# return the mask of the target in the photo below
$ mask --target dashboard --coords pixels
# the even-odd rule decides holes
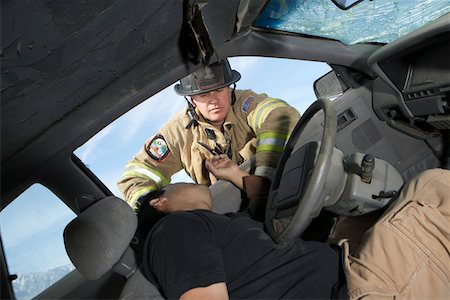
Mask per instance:
[[[443,115],[448,116],[450,112],[450,29],[448,25],[450,21],[450,15],[445,15],[422,30],[408,35],[380,49],[370,57],[369,64],[375,72],[393,91],[396,96],[396,102],[387,103],[382,99],[374,99],[374,105],[391,106],[398,105],[403,115],[409,119],[422,118],[432,115]],[[445,128],[439,129],[450,129],[450,120]],[[382,106],[379,111],[389,111]]]
[[[378,64],[385,74],[388,76],[402,95],[403,100],[410,111],[415,116],[434,114],[444,114],[448,109],[447,101],[450,91],[450,42],[448,34],[442,34],[431,39],[424,43],[420,43],[405,53],[400,54],[383,60]]]

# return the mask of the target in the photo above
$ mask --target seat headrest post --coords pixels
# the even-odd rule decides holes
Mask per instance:
[[[124,253],[120,259],[113,267],[113,271],[124,276],[127,279],[133,275],[136,271],[138,268],[138,260],[137,260],[135,252],[130,247],[126,249]]]

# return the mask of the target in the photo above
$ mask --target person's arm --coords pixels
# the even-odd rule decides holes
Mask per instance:
[[[263,176],[251,175],[247,172],[239,168],[239,166],[224,154],[221,154],[213,157],[205,161],[205,165],[210,172],[219,179],[226,180],[234,184],[242,191],[246,193],[246,195],[250,201],[259,201],[266,198],[269,191],[271,181]]]
[[[263,176],[267,178],[272,179],[275,174],[277,164],[285,145],[289,138],[290,134],[299,120],[300,116],[299,112],[282,100],[273,98],[267,98],[259,102],[253,101],[247,117],[248,125],[252,128],[255,133],[257,141],[256,155],[255,156],[256,162],[255,175]]]
[[[194,288],[187,291],[180,296],[180,300],[203,300],[201,299],[210,300],[229,300],[226,284],[223,282],[219,282],[221,283],[217,283],[204,287]]]
[[[248,176],[250,174],[240,168],[237,164],[228,158],[228,156],[224,154],[220,154],[209,159],[204,162],[207,168],[216,178],[229,181],[239,188],[241,190],[243,190],[243,177]]]
[[[242,192],[242,201],[241,210],[247,208],[248,206],[249,214],[254,220],[263,221],[265,217],[266,204],[268,195],[270,188],[271,181],[265,177],[250,174],[240,169],[239,166],[225,155],[218,155],[206,161],[205,164],[209,171],[215,176],[220,179],[227,180],[231,182],[239,188]]]
[[[127,163],[121,178],[117,184],[119,189],[124,195],[126,202],[137,211],[139,205],[138,200],[153,191],[158,190],[166,186],[170,183],[170,176],[178,171],[182,168],[178,153],[178,148],[170,143],[162,134],[158,134],[147,140],[144,145],[135,157]]]
[[[251,175],[243,178],[243,190],[247,198],[250,203],[255,202],[266,202],[270,188],[271,184],[270,180],[264,177],[255,175]]]

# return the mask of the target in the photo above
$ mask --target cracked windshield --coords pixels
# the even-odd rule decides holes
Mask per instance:
[[[450,8],[448,0],[387,0],[363,1],[346,10],[342,10],[331,1],[315,0],[272,0],[266,7],[261,15],[256,21],[254,25],[259,27],[327,38],[338,40],[346,44],[367,43],[388,43],[428,23],[449,12]],[[343,0],[335,2],[352,2]]]

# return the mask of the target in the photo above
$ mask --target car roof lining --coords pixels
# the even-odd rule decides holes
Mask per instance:
[[[9,14],[2,13],[3,24],[2,45],[9,45],[2,51],[2,110],[4,122],[16,126],[2,126],[2,136],[9,140],[7,147],[2,147],[2,162],[37,138],[49,128],[85,102],[93,100],[98,93],[147,57],[149,53],[161,54],[156,49],[165,49],[169,55],[179,56],[178,49],[171,46],[177,43],[179,30],[181,26],[181,11],[172,4],[173,8],[164,1],[150,6],[142,3],[131,10],[126,8],[126,2],[98,1],[110,3],[102,12],[88,22],[82,16],[88,13],[90,5],[86,5],[86,11],[80,11],[81,17],[75,20],[60,21],[66,18],[65,13],[69,8],[73,8],[72,4],[63,5],[58,9],[54,9],[52,2],[42,4],[28,14],[21,13],[22,18],[8,18]],[[172,26],[165,29],[167,34],[160,35],[164,25],[149,21],[155,14],[168,19],[172,19]],[[2,6],[2,12],[15,4],[11,1]],[[121,20],[116,23],[109,20]],[[19,27],[23,23],[29,25]]]

